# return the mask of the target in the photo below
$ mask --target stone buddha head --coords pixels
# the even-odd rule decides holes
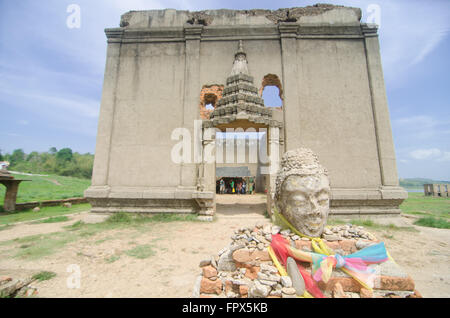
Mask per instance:
[[[276,184],[275,203],[280,213],[301,233],[313,237],[320,237],[326,224],[329,211],[329,203],[330,187],[327,170],[319,164],[317,156],[309,149],[303,148],[287,151],[282,157],[280,170],[277,175]]]

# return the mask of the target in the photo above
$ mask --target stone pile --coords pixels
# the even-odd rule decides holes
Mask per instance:
[[[0,276],[0,298],[26,297],[36,296],[38,292],[36,288],[30,285],[35,279],[29,278],[23,280],[15,279],[8,276]]]
[[[356,226],[349,223],[345,225],[339,225],[328,227],[324,229],[323,238],[329,241],[336,241],[346,239],[362,239],[374,241],[377,239],[373,235],[365,230],[363,226]]]
[[[266,224],[257,224],[253,227],[237,229],[232,236],[230,245],[222,249],[218,254],[200,262],[200,267],[202,271],[198,277],[194,286],[193,297],[250,298],[292,298],[297,296],[291,280],[288,276],[280,276],[269,255],[267,248],[270,244],[271,236],[279,233],[296,248],[307,251],[312,251],[311,241],[307,238],[300,237],[288,229],[282,230],[278,225]],[[320,282],[318,285],[326,297],[343,298],[367,298],[378,297],[389,298],[422,297],[415,289],[414,282],[395,262],[389,260],[383,263],[368,265],[375,268],[379,276],[372,291],[363,288],[352,278],[338,269],[333,270],[332,278],[326,283]],[[366,231],[364,227],[347,224],[327,228],[323,236],[323,241],[338,254],[347,255],[378,242],[374,236]],[[304,268],[310,272],[311,264],[303,263]]]

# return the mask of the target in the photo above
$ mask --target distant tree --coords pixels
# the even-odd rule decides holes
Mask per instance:
[[[29,154],[28,155],[26,159],[26,161],[35,161],[39,160],[39,156],[40,156],[38,152],[34,151]]]
[[[34,151],[27,155],[22,149],[15,149],[12,154],[6,153],[0,154],[0,161],[9,161],[11,168],[17,171],[33,173],[40,173],[53,174],[83,178],[91,178],[94,158],[94,155],[89,153],[81,154],[74,152],[69,148],[64,148],[52,154],[52,149],[46,152],[41,152],[41,153]],[[57,149],[52,146],[53,150]]]
[[[24,161],[25,157],[25,154],[23,150],[21,149],[15,149],[11,155],[10,159],[11,165],[12,166]]]
[[[94,156],[88,153],[83,155],[76,153],[75,152],[73,158],[75,162],[78,169],[76,172],[77,176],[80,177],[87,178],[91,178],[92,174],[93,162]]]
[[[56,147],[51,147],[48,152],[51,154],[56,154],[58,151]]]
[[[59,162],[70,161],[72,160],[73,156],[72,150],[69,148],[63,148],[57,152],[56,157]]]
[[[4,158],[1,152],[1,149],[0,151],[0,161],[4,161]]]

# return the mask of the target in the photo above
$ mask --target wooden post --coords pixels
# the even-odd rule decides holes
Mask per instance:
[[[3,209],[8,212],[15,211],[16,201],[17,194],[19,185],[22,180],[2,180],[1,183],[5,185],[6,189],[5,197],[4,202]]]

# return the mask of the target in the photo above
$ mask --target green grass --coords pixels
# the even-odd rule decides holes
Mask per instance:
[[[43,271],[41,272],[36,274],[32,276],[32,280],[33,279],[40,281],[43,281],[51,279],[56,276],[56,273],[47,271]]]
[[[113,255],[109,257],[104,260],[108,263],[112,263],[120,259],[120,256],[114,255]]]
[[[95,242],[96,245],[99,245],[109,240],[111,240],[115,238],[113,237],[110,236],[103,238],[96,241]]]
[[[400,206],[402,213],[422,216],[424,216],[413,223],[416,225],[425,226],[437,228],[450,229],[450,198],[432,197],[426,196],[422,193],[408,193],[408,197]],[[335,219],[331,219],[328,221],[329,225],[350,223],[374,229],[383,230],[399,230],[414,231],[414,227],[400,227],[393,224],[385,225],[379,224],[374,221],[369,219],[363,220],[358,219],[354,220],[346,221]]]
[[[148,223],[156,223],[154,222],[163,223],[171,222],[188,221],[193,222],[197,221],[197,215],[193,214],[185,214],[165,213],[161,213],[149,215],[138,215],[130,213],[123,212],[119,212],[112,215],[106,220],[107,223],[116,224],[127,224],[136,225]]]
[[[78,231],[82,237],[94,235],[101,231],[117,229],[133,228],[138,230],[144,228],[145,230],[145,225],[150,224],[186,221],[193,222],[197,222],[197,217],[193,214],[156,214],[151,216],[143,215],[136,215],[131,213],[119,212],[120,213],[115,213],[109,217],[103,222],[94,224],[86,224],[81,221],[75,222],[74,224],[64,227],[70,231]]]
[[[16,174],[11,174],[17,179],[32,180],[22,182],[20,183],[16,202],[18,203],[49,200],[64,199],[74,197],[83,197],[84,190],[86,190],[91,184],[91,179],[84,179],[54,175],[44,176],[31,176]],[[5,186],[0,186],[0,206],[3,206],[5,191]]]
[[[30,260],[36,260],[49,255],[53,254],[59,250],[67,244],[72,242],[78,239],[77,235],[72,233],[64,232],[58,232],[54,233],[40,235],[34,235],[16,239],[2,243],[2,245],[7,244],[13,244],[18,245],[18,248],[15,248],[13,257],[18,258]]]
[[[414,215],[423,216],[413,223],[417,225],[438,228],[450,229],[450,198],[436,197],[426,196],[422,193],[408,193],[408,199],[403,202],[400,206],[402,213]]]
[[[13,225],[7,224],[3,225],[0,225],[0,231],[9,229],[13,227]]]
[[[14,212],[4,212],[0,213],[0,225],[34,220],[47,217],[53,217],[75,213],[90,210],[91,207],[90,204],[75,204],[71,208],[61,207],[63,206],[44,207],[38,212],[34,212],[31,210],[22,211]]]
[[[78,221],[71,225],[64,227],[65,231],[46,234],[28,236],[7,241],[0,242],[0,246],[10,246],[11,248],[2,256],[9,255],[13,257],[29,260],[35,260],[56,253],[70,243],[89,237],[94,236],[105,231],[121,229],[134,229],[142,231],[148,231],[150,226],[157,226],[159,223],[185,221],[197,221],[196,215],[178,214],[158,214],[151,216],[144,216],[131,214],[130,213],[115,213],[103,222],[94,224],[87,224],[81,221]],[[151,245],[140,245],[130,250],[126,251],[127,255],[141,259],[154,255]],[[112,258],[108,261],[112,262]]]
[[[134,257],[140,259],[144,259],[149,257],[155,255],[155,253],[151,245],[146,244],[144,245],[140,245],[133,248],[124,252],[129,256]]]
[[[70,219],[66,216],[57,216],[55,217],[51,217],[46,219],[40,220],[33,222],[33,224],[46,223],[51,223],[64,222],[69,220]]]
[[[446,220],[441,218],[427,217],[423,217],[414,222],[415,225],[424,226],[429,227],[446,229],[450,229],[450,222]]]
[[[426,196],[422,193],[408,193],[408,198],[400,206],[402,213],[409,214],[435,216],[433,217],[445,218],[450,219],[450,198],[436,197]]]

